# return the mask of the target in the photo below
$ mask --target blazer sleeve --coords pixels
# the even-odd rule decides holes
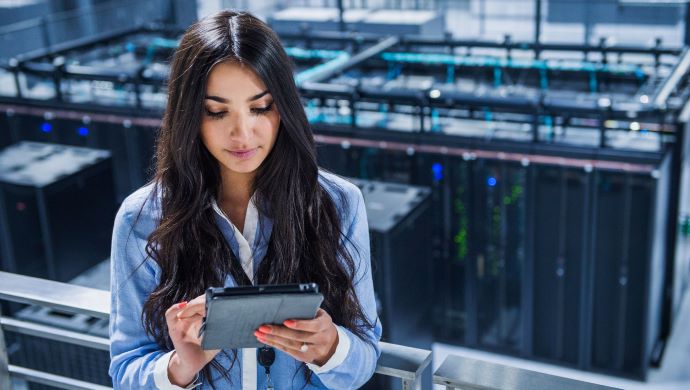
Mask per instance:
[[[353,185],[349,192],[348,200],[350,212],[346,213],[346,230],[344,244],[355,262],[355,272],[354,281],[355,291],[367,320],[374,326],[365,328],[365,339],[360,338],[349,330],[341,326],[339,328],[339,335],[344,335],[349,338],[350,346],[347,356],[339,365],[325,372],[316,374],[321,382],[330,389],[357,389],[366,383],[374,373],[380,353],[379,342],[383,330],[377,314],[371,269],[369,231],[364,201],[360,189]]]
[[[132,224],[133,215],[126,199],[115,217],[111,250],[111,307],[109,332],[111,341],[110,354],[111,359],[109,373],[113,380],[113,389],[155,389],[154,370],[156,362],[165,353],[153,339],[147,336],[142,324],[141,315],[144,302],[157,285],[155,268],[153,268],[151,259],[146,259],[145,249],[146,236],[136,232]]]

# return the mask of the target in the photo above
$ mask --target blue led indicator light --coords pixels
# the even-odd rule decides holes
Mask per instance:
[[[438,181],[442,179],[443,177],[443,166],[439,163],[434,163],[432,166],[432,170],[434,178],[434,180]]]

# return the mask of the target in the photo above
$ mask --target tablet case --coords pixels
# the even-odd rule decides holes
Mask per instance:
[[[301,294],[277,293],[275,294],[267,294],[236,296],[216,297],[209,302],[203,329],[201,346],[204,350],[214,349],[251,348],[264,346],[254,336],[255,330],[263,324],[281,324],[288,319],[313,319],[324,297],[319,293]]]

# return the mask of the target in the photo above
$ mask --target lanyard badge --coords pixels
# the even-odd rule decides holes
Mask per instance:
[[[274,363],[275,359],[275,351],[272,347],[264,346],[258,349],[258,361],[260,365],[264,367],[266,376],[266,390],[274,390],[271,380],[270,375],[270,366]]]

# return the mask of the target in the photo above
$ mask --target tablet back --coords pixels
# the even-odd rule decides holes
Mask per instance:
[[[272,294],[220,297],[212,299],[208,304],[205,323],[201,345],[203,349],[224,349],[260,347],[264,345],[258,341],[254,335],[254,331],[263,324],[281,324],[288,319],[313,319],[324,297],[320,293],[308,294],[287,294]]]

